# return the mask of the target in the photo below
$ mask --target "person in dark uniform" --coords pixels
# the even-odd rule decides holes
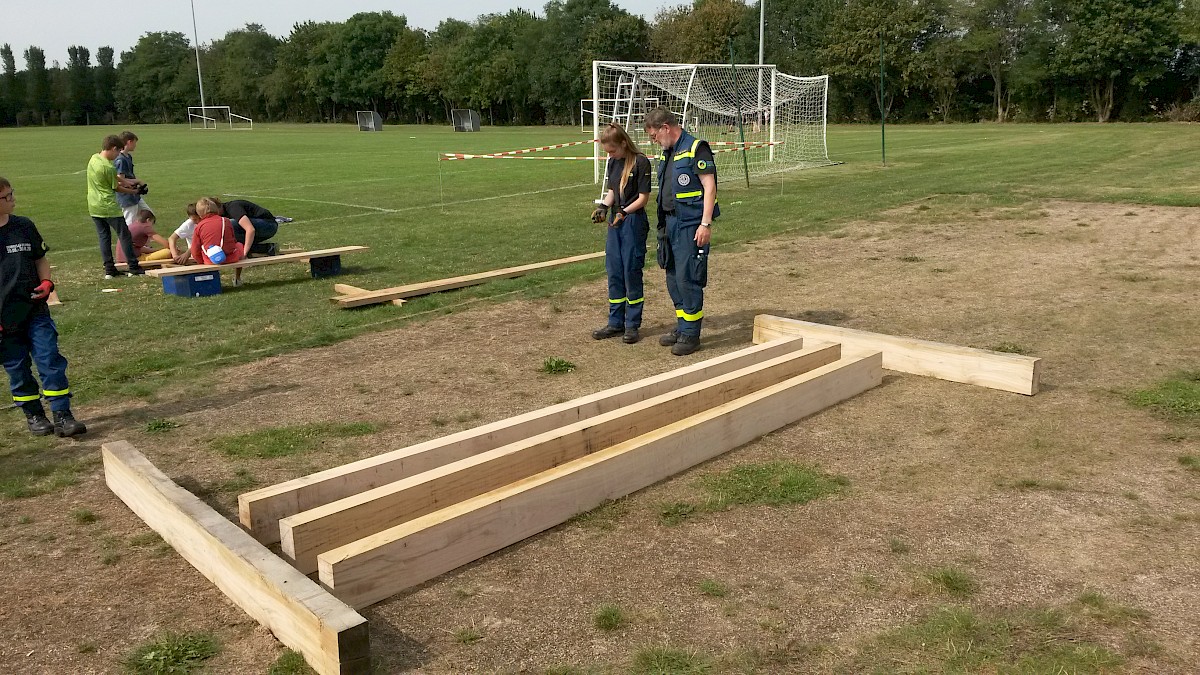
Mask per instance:
[[[681,357],[699,350],[705,288],[707,284],[711,224],[721,214],[717,202],[717,177],[713,154],[707,142],[695,138],[680,126],[674,113],[662,106],[647,112],[644,119],[645,131],[662,149],[657,168],[658,178],[657,213],[658,263],[665,271],[668,291],[676,309],[677,328],[659,339],[662,346],[671,346],[673,354]]]
[[[31,219],[15,215],[15,193],[9,181],[0,176],[0,359],[9,378],[13,400],[25,413],[30,432],[39,436],[54,433],[61,437],[74,436],[87,432],[85,425],[75,420],[70,409],[70,392],[66,375],[67,361],[58,350],[56,328],[47,306],[47,300],[54,288],[45,254],[48,249]],[[53,413],[53,424],[47,419],[41,401],[44,395]],[[31,370],[31,364],[36,364],[41,380],[40,387]]]
[[[608,324],[592,332],[592,337],[598,340],[620,335],[627,345],[638,342],[644,306],[643,273],[649,224],[644,208],[648,201],[651,188],[651,169],[650,162],[620,125],[609,123],[601,135],[600,142],[608,156],[607,191],[592,215],[593,223],[608,222],[606,245],[606,268],[608,279]]]

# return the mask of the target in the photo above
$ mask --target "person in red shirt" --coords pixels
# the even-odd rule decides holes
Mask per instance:
[[[236,241],[233,227],[230,219],[220,216],[220,202],[213,198],[209,197],[197,200],[196,211],[200,219],[196,224],[190,248],[191,258],[202,264],[228,264],[240,261],[244,256],[244,245]],[[241,268],[236,268],[234,286],[241,285]],[[217,255],[218,248],[224,256],[224,260],[215,263],[211,257]]]
[[[172,259],[168,241],[155,231],[156,217],[153,212],[144,209],[139,211],[135,218],[128,226],[133,240],[133,246],[140,262],[162,261]],[[123,251],[119,246],[116,253],[116,259],[118,263],[126,262]],[[157,249],[150,245],[151,239],[162,247]]]

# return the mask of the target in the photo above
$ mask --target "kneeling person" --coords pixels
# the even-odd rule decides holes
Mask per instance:
[[[220,213],[233,223],[235,239],[243,244],[246,254],[275,255],[277,251],[275,244],[267,242],[277,233],[279,223],[274,215],[264,207],[246,200],[233,200],[222,204],[218,202],[221,208]]]
[[[155,231],[156,217],[152,211],[143,209],[139,211],[129,228],[135,252],[140,262],[166,261],[173,258],[168,240]],[[118,248],[116,257],[118,263],[126,262],[123,251]],[[159,244],[162,248],[154,248],[148,244],[152,240]]]

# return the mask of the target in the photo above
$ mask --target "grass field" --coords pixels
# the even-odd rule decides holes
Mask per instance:
[[[138,126],[137,172],[153,189],[147,200],[156,209],[164,236],[185,217],[183,205],[201,195],[243,195],[297,221],[283,226],[275,241],[311,248],[363,243],[373,250],[347,259],[346,283],[374,289],[537,261],[603,249],[602,233],[586,220],[595,194],[589,162],[487,161],[436,162],[437,153],[498,151],[581,139],[578,130],[565,128],[488,129],[470,136],[438,127],[390,127],[382,134],[359,133],[351,126],[261,125],[251,132],[196,131],[174,126]],[[330,305],[331,283],[308,280],[299,268],[267,268],[249,273],[250,285],[215,298],[188,301],[163,295],[155,279],[104,282],[93,228],[86,211],[82,169],[103,135],[118,128],[0,129],[8,161],[1,169],[18,191],[17,213],[34,218],[49,243],[64,306],[55,312],[71,367],[72,386],[80,402],[118,396],[150,397],[165,380],[196,376],[211,366],[339,340],[366,330],[475,298],[570,282],[602,273],[598,262],[458,293],[415,300],[400,313],[387,306],[348,312]],[[761,179],[748,191],[733,180],[722,194],[723,214],[716,236],[716,249],[788,230],[819,230],[934,194],[984,194],[997,205],[1047,198],[1181,205],[1200,204],[1200,127],[1172,125],[898,127],[889,131],[889,167],[880,165],[878,128],[836,126],[829,131],[830,156],[843,165]],[[588,154],[576,146],[559,154]]]
[[[766,312],[1043,357],[1045,389],[1031,398],[893,373],[873,391],[369,609],[377,672],[702,673],[913,672],[1187,672],[1199,652],[1194,573],[1200,538],[1200,321],[1196,298],[1200,223],[1191,207],[1200,205],[1200,125],[889,127],[888,167],[880,166],[877,127],[832,127],[828,138],[833,166],[723,187],[704,359],[745,345],[753,313]],[[164,296],[156,279],[103,280],[80,171],[107,129],[0,129],[6,152],[0,170],[49,242],[64,305],[54,310],[82,414],[94,431],[75,441],[31,439],[15,412],[0,423],[0,558],[10,575],[0,610],[0,669],[15,672],[107,672],[151,654],[232,672],[304,672],[296,660],[197,575],[106,490],[96,459],[99,443],[128,438],[180,483],[231,516],[240,492],[586,394],[679,366],[652,339],[669,321],[658,271],[647,273],[647,341],[631,346],[586,336],[604,313],[599,262],[392,305],[349,311],[332,305],[332,280],[311,280],[301,265],[248,270],[248,285],[202,300]],[[262,125],[252,132],[202,132],[170,127],[135,127],[142,140],[136,158],[164,234],[183,218],[182,205],[204,194],[243,195],[293,219],[275,240],[308,248],[365,243],[371,251],[345,258],[344,284],[377,288],[601,250],[603,230],[586,221],[596,192],[587,162],[435,162],[436,153],[496,151],[581,139],[577,129],[489,129],[469,136],[438,128],[392,127],[377,135],[349,127]],[[786,474],[816,491],[776,498],[773,477]],[[551,357],[574,368],[545,368]]]

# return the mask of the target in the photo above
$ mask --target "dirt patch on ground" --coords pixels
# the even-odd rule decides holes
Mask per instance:
[[[980,610],[1062,606],[1089,590],[1141,611],[1135,625],[1096,633],[1095,642],[1125,655],[1127,669],[1151,672],[1187,670],[1199,655],[1200,474],[1182,468],[1176,458],[1200,449],[1200,431],[1128,406],[1123,394],[1200,363],[1200,210],[1062,202],[999,210],[961,198],[933,198],[820,237],[783,237],[717,253],[712,260],[704,351],[684,362],[656,344],[670,314],[660,271],[647,271],[647,338],[635,346],[590,340],[587,330],[604,322],[602,280],[553,297],[485,306],[335,345],[230,368],[208,389],[166,391],[157,402],[81,410],[95,432],[77,448],[94,454],[103,440],[130,439],[166,472],[233,518],[238,492],[576,397],[746,346],[755,313],[771,313],[964,345],[1021,349],[1045,359],[1044,392],[1033,398],[905,375],[889,375],[883,386],[624,500],[606,528],[582,522],[561,526],[366,610],[382,672],[541,672],[554,667],[624,671],[643,645],[669,645],[711,656],[721,672],[852,671],[875,636],[953,603]],[[98,468],[78,485],[50,495],[2,503],[0,553],[6,580],[0,595],[0,669],[6,672],[112,672],[135,646],[161,630],[214,632],[224,645],[213,672],[263,672],[283,649],[178,556],[145,539],[146,527],[107,491]],[[811,463],[850,480],[841,496],[794,507],[752,507],[699,515],[673,527],[660,523],[661,504],[698,499],[697,476],[746,463],[783,459]],[[231,459],[211,449],[214,436],[294,424],[360,421],[383,424],[383,430],[363,438],[330,439],[319,451],[277,459]],[[979,584],[969,599],[950,598],[929,578],[930,571],[950,566]],[[632,620],[611,634],[595,628],[592,616],[602,604],[619,605]],[[573,373],[551,376],[537,371],[549,355],[576,363]],[[165,417],[183,425],[166,433],[146,433],[145,421]],[[729,589],[721,598],[698,590],[706,578]],[[1134,633],[1159,645],[1154,649],[1126,649]],[[71,511],[87,508],[99,519],[82,523]]]

